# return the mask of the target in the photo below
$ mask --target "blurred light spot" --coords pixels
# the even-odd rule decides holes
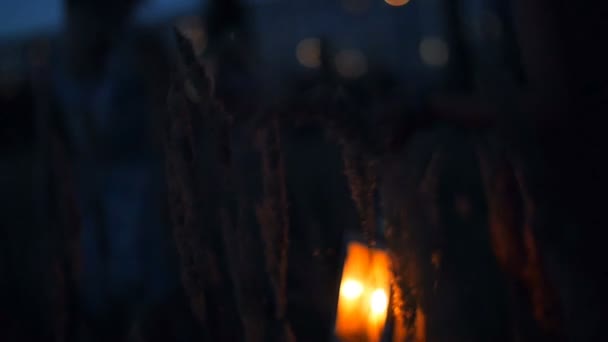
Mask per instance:
[[[419,46],[419,50],[420,56],[423,62],[429,66],[440,67],[446,65],[449,59],[449,49],[446,43],[442,39],[434,37],[430,37],[422,40]]]
[[[408,3],[411,0],[385,0],[386,3],[392,6],[402,6]]]
[[[376,316],[377,315],[382,315],[386,313],[388,306],[388,297],[384,289],[376,289],[371,296],[371,307],[372,315]]]
[[[370,6],[370,0],[341,0],[341,3],[344,9],[348,12],[355,14],[360,14],[368,10]]]
[[[360,51],[356,50],[342,50],[336,55],[335,60],[336,68],[339,74],[345,78],[354,79],[358,78],[365,74],[367,70],[367,62],[366,58]]]
[[[304,66],[310,68],[318,68],[321,64],[321,44],[320,39],[316,38],[308,38],[299,42],[296,48],[296,57],[299,63]]]
[[[199,16],[188,16],[186,17],[180,18],[176,24],[177,29],[187,38],[191,41],[195,54],[200,56],[204,51],[207,45],[207,36],[203,27],[202,21]]]
[[[362,295],[364,288],[361,282],[354,280],[350,279],[343,282],[340,289],[340,296],[341,296],[349,300],[353,300],[358,298]]]
[[[482,14],[481,21],[481,31],[482,37],[493,39],[498,39],[502,35],[503,29],[502,23],[499,17],[493,12],[486,11]]]

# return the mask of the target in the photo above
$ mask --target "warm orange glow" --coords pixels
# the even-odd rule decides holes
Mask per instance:
[[[376,342],[380,340],[387,316],[390,291],[390,260],[387,252],[380,249],[368,248],[364,244],[353,242],[348,245],[347,253],[344,265],[338,303],[336,326],[336,334],[342,341],[363,340],[371,342]]]
[[[408,0],[385,0],[386,3],[392,6],[402,6],[408,3],[410,1]]]
[[[320,39],[316,38],[308,38],[299,42],[296,48],[296,57],[299,63],[304,66],[310,68],[316,68],[320,67],[321,63],[321,43]]]

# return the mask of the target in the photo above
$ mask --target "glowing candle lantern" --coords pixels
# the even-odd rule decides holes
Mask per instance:
[[[390,292],[390,261],[388,253],[384,250],[376,248],[370,248],[360,242],[350,242],[347,247],[346,256],[343,269],[339,293],[335,331],[338,338],[342,341],[359,341],[378,342],[381,338],[387,317]]]

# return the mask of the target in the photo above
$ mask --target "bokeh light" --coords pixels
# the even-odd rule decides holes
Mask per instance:
[[[387,311],[388,305],[388,297],[386,293],[383,289],[376,289],[372,294],[370,300],[371,307],[371,311],[373,315],[385,315]]]
[[[299,42],[296,48],[296,57],[299,63],[304,66],[310,68],[318,68],[321,64],[321,44],[320,39],[316,38],[307,38]]]
[[[363,284],[359,281],[350,279],[343,282],[340,289],[340,296],[350,300],[354,300],[360,297],[364,290]]]
[[[443,39],[435,37],[427,37],[422,40],[419,46],[419,52],[421,60],[426,64],[430,66],[437,67],[441,67],[446,65],[449,59],[449,49],[446,42]]]
[[[392,6],[402,6],[408,3],[411,0],[385,0],[386,3]]]
[[[364,75],[367,71],[367,60],[361,51],[352,49],[343,50],[338,53],[335,58],[335,63],[337,72],[343,77],[350,79],[355,79],[360,77]]]

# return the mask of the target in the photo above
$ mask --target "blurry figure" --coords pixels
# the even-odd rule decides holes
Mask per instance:
[[[166,198],[163,160],[157,139],[149,84],[146,79],[148,70],[142,69],[142,53],[137,49],[142,40],[129,25],[129,20],[139,0],[111,1],[71,0],[67,2],[67,18],[66,27],[53,76],[54,87],[62,114],[63,129],[73,165],[78,203],[83,222],[81,235],[82,265],[80,284],[80,305],[88,332],[86,339],[116,341],[126,338],[134,323],[151,308],[162,304],[179,289],[178,275],[173,262],[173,242],[165,215]],[[159,58],[163,51],[146,51],[150,58]],[[168,72],[167,68],[157,65],[159,73]]]

